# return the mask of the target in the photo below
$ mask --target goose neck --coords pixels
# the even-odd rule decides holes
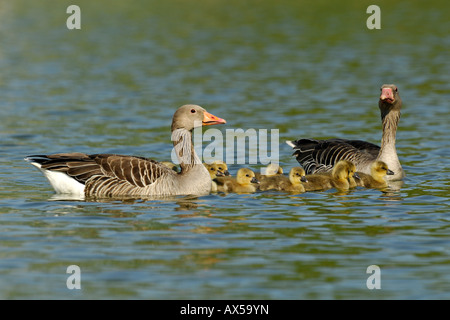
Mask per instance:
[[[404,177],[404,173],[398,157],[395,144],[396,144],[396,134],[399,121],[400,117],[400,110],[398,106],[398,108],[385,112],[384,113],[382,109],[382,132],[381,147],[378,155],[377,160],[383,161],[387,164],[389,169],[396,173],[394,175],[386,176],[386,180],[398,180]]]
[[[192,141],[192,134],[190,130],[184,129],[176,129],[172,131],[172,139],[174,147],[174,151],[180,165],[182,174],[186,172],[199,165],[203,166],[200,159],[196,153]]]
[[[396,134],[400,117],[400,111],[396,110],[392,110],[386,114],[382,114],[382,134],[381,147],[380,154],[387,151],[392,152],[395,148]]]

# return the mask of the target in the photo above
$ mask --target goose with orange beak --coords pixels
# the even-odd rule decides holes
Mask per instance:
[[[63,153],[57,154],[28,156],[24,159],[40,170],[49,181],[57,194],[75,194],[81,197],[94,197],[98,198],[111,197],[126,197],[189,195],[200,195],[209,194],[211,190],[211,179],[207,170],[203,165],[195,151],[192,141],[192,130],[200,124],[205,125],[226,124],[225,120],[214,115],[197,105],[184,105],[176,110],[173,117],[171,126],[174,149],[181,171],[177,173],[163,164],[150,159],[136,156],[105,154]]]

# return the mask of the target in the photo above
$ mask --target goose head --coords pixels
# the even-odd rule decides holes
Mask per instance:
[[[259,181],[256,179],[255,174],[253,171],[247,168],[242,168],[237,171],[236,179],[237,183],[243,186],[249,185],[253,183],[259,184]]]
[[[304,169],[301,167],[293,167],[290,171],[289,175],[289,179],[292,184],[295,185],[301,184],[301,182],[308,182],[305,175],[306,174]]]
[[[379,102],[379,107],[383,112],[387,112],[393,109],[400,109],[402,103],[399,95],[398,88],[396,85],[392,84],[383,84],[380,89],[381,92]]]
[[[188,104],[190,105],[184,105],[177,109],[173,117],[171,129],[173,131],[177,129],[185,129],[191,132],[194,128],[207,125],[221,124],[225,124],[227,122],[223,119],[213,115],[200,106],[196,105]]]

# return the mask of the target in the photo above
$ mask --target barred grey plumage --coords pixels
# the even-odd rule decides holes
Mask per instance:
[[[329,172],[338,161],[343,160],[348,160],[352,162],[356,165],[357,171],[370,174],[370,166],[374,161],[379,160],[386,162],[391,170],[395,173],[387,179],[394,180],[398,180],[404,178],[404,172],[399,161],[395,146],[395,140],[402,102],[398,93],[397,86],[391,85],[382,85],[379,105],[382,121],[382,134],[381,147],[365,141],[358,140],[336,139],[319,140],[313,139],[301,139],[293,141],[286,141],[294,150],[293,155],[303,167],[307,174]]]
[[[295,149],[294,154],[298,162],[303,166],[307,174],[317,173],[330,172],[335,164],[340,160],[348,160],[354,162],[357,168],[361,169],[375,160],[379,153],[380,147],[360,140],[330,139],[326,140],[304,139],[301,139],[296,141],[292,141],[290,145]]]

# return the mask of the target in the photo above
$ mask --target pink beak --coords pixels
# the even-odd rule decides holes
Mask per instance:
[[[382,88],[381,97],[380,95],[380,100],[385,101],[391,104],[395,101],[393,89],[388,87],[389,88]]]

